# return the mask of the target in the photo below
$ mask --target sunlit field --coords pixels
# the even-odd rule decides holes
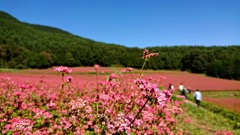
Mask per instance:
[[[204,101],[215,104],[216,105],[220,107],[221,107],[225,108],[234,112],[236,112],[240,114],[240,91],[223,91],[219,92],[205,92],[203,93],[204,97]]]
[[[139,70],[135,69],[130,73],[120,73],[125,68],[105,67],[99,67],[98,71],[98,75],[99,79],[106,79],[109,74],[113,73],[118,74],[124,74],[124,79],[128,79],[133,78],[143,72],[144,76],[152,78],[154,80],[158,81],[158,85],[159,84],[167,89],[169,83],[173,84],[176,89],[180,85],[178,84],[183,83],[185,87],[189,88],[193,91],[197,89],[204,91],[225,91],[240,90],[240,81],[223,79],[210,77],[206,76],[202,74],[195,74],[187,72],[175,71],[166,71],[162,70],[158,71],[152,70]],[[39,70],[40,69],[17,70],[7,70],[0,72],[2,77],[9,77],[13,80],[19,82],[24,81],[35,82],[43,80],[48,84],[52,85],[53,84],[58,84],[55,82],[61,82],[56,72],[54,72],[52,68],[45,69]],[[73,67],[71,75],[73,78],[72,83],[74,84],[86,81],[86,82],[95,84],[96,74],[94,67]]]
[[[0,99],[1,103],[0,114],[0,130],[2,134],[32,134],[36,135],[49,134],[113,134],[117,135],[126,134],[185,134],[190,133],[177,128],[177,116],[185,112],[182,106],[186,100],[181,96],[172,94],[178,89],[178,85],[182,83],[188,88],[192,90],[199,89],[203,91],[223,91],[239,90],[240,86],[240,81],[227,80],[208,77],[202,75],[176,71],[161,71],[139,70],[131,68],[104,68],[97,64],[93,67],[79,67],[71,68],[63,66],[42,70],[1,70],[0,75],[1,82],[0,85]],[[158,54],[153,53],[149,53],[146,49],[143,54],[143,58],[144,62]],[[174,85],[176,89],[167,89],[169,82]]]

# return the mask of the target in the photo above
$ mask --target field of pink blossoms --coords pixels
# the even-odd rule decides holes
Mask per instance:
[[[67,134],[77,135],[90,134],[118,135],[129,134],[145,135],[160,134],[165,134],[169,135],[178,134],[184,134],[184,131],[180,130],[176,127],[177,122],[176,117],[183,112],[180,104],[184,104],[184,97],[173,95],[174,89],[166,89],[169,81],[177,87],[180,82],[182,82],[193,89],[197,88],[205,90],[209,89],[214,90],[216,84],[205,85],[200,77],[207,78],[200,75],[195,75],[191,79],[185,75],[179,72],[169,72],[173,76],[169,76],[162,72],[143,72],[139,70],[136,72],[131,68],[118,69],[118,71],[104,68],[97,64],[93,67],[83,68],[70,68],[63,66],[45,70],[26,70],[22,72],[10,73],[1,73],[0,94],[0,133],[3,134],[21,135],[19,134],[32,135]],[[220,80],[220,83],[213,79],[213,83],[219,83],[217,89],[222,90],[221,85],[227,81],[231,85],[227,86],[223,85],[225,89],[237,89],[240,84],[239,82],[224,80]],[[155,53],[149,53],[145,50],[142,57],[144,61],[142,69],[149,58],[159,55]]]
[[[107,79],[108,75],[112,73],[125,75],[124,76],[123,82],[127,81],[140,76],[138,75],[143,72],[144,76],[150,78],[165,88],[167,88],[169,83],[172,83],[176,90],[181,82],[184,86],[192,90],[198,89],[204,91],[215,91],[236,90],[240,90],[240,81],[223,79],[208,77],[204,75],[200,74],[195,74],[187,72],[175,71],[159,71],[143,70],[143,71],[135,69],[129,73],[124,73],[120,72],[125,69],[123,68],[98,67],[98,71],[99,79],[103,80]],[[1,73],[1,77],[4,78],[9,77],[13,80],[17,82],[28,82],[35,83],[40,81],[44,81],[50,85],[56,85],[62,82],[61,80],[55,71],[51,68],[49,69],[40,70],[38,69],[33,69],[23,70],[16,72],[9,72]],[[96,78],[95,71],[94,67],[75,67],[71,68],[72,72],[71,75],[74,79],[72,80],[72,84],[77,84],[92,85],[96,85]]]

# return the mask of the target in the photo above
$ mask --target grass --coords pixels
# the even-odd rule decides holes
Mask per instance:
[[[224,108],[219,107],[211,103],[210,103],[203,101],[201,102],[201,106],[202,107],[198,108],[195,103],[192,95],[188,95],[188,100],[186,104],[184,104],[184,109],[183,114],[181,114],[178,118],[178,128],[183,129],[181,130],[186,131],[193,135],[213,135],[218,131],[222,131],[222,130],[231,132],[235,135],[240,134],[240,114],[230,111]],[[239,97],[240,92],[239,91],[235,91],[227,92],[221,91],[223,92],[201,92],[204,96],[220,98],[219,97],[225,98],[223,97]]]
[[[230,110],[236,113],[240,114],[240,91],[223,91],[217,92],[218,91],[214,92],[202,92],[204,98],[203,99],[205,98],[205,101],[209,102],[225,109]],[[240,117],[239,120],[240,122]]]
[[[20,71],[18,69],[14,69],[4,68],[0,68],[0,72],[15,72]]]
[[[204,97],[215,98],[240,98],[240,91],[211,91],[209,92],[202,92],[202,93]]]
[[[178,125],[177,125],[181,130],[186,131],[190,134],[195,135],[213,135],[218,131],[222,131],[222,130],[231,132],[235,135],[236,134],[240,134],[240,129],[234,129],[233,127],[234,121],[231,120],[222,116],[223,115],[216,114],[203,108],[199,108],[194,105],[190,104],[185,104],[184,107],[184,113],[178,117]],[[188,122],[186,120],[187,118]]]

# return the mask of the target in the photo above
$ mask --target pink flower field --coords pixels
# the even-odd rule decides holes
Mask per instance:
[[[166,88],[170,82],[173,84],[175,88],[178,88],[179,84],[183,82],[184,86],[192,90],[199,89],[205,91],[215,91],[236,90],[240,90],[240,81],[223,79],[208,77],[204,75],[178,71],[144,71],[145,76],[151,78],[157,82],[160,85]],[[12,73],[0,73],[2,78],[9,77],[13,80],[18,82],[22,82],[26,81],[31,82],[37,82],[43,80],[47,82],[48,84],[52,85],[59,84],[61,81],[54,71],[52,69],[48,69],[42,70],[33,69],[31,70],[21,70],[20,72]],[[73,84],[87,84],[96,85],[96,77],[93,73],[95,72],[94,67],[76,67],[71,69],[73,71],[71,75],[74,79],[72,81]],[[103,80],[106,79],[107,74],[118,72],[118,73],[124,68],[117,68],[99,67],[98,71],[99,73],[99,79]],[[138,76],[142,70],[134,70],[133,74],[123,74],[126,81],[131,78],[134,78],[134,76]]]
[[[97,63],[92,69],[86,68],[83,71],[89,70],[91,74],[80,74],[72,69],[64,66],[57,67],[53,67],[52,72],[48,70],[39,72],[35,70],[27,70],[14,73],[1,73],[0,94],[0,133],[18,135],[22,134],[31,135],[66,134],[78,135],[89,134],[120,135],[125,134],[129,135],[133,133],[150,135],[155,134],[185,134],[176,127],[176,116],[182,112],[181,105],[185,102],[182,97],[172,99],[173,89],[160,89],[159,85],[163,78],[156,80],[143,74],[131,74],[133,68],[126,68],[117,73],[112,73],[106,74]],[[154,53],[149,53],[146,49],[143,54],[144,66],[148,59],[159,54]],[[95,74],[92,75],[93,70]]]
[[[183,112],[182,106],[185,102],[185,97],[176,95],[173,99],[173,93],[177,88],[180,83],[184,83],[185,86],[191,89],[212,90],[238,90],[240,87],[240,82],[228,80],[210,78],[202,75],[173,71],[149,71],[135,70],[132,68],[104,68],[97,64],[93,67],[73,68],[62,66],[44,70],[24,70],[13,72],[0,72],[0,134],[8,134],[19,135],[23,134],[30,135],[67,134],[77,135],[90,134],[119,135],[142,134],[146,135],[161,134],[173,135],[175,134],[182,135],[186,133],[177,127],[177,121],[176,117]],[[144,60],[143,69],[145,64],[150,58],[159,55],[156,53],[150,53],[145,48],[142,58]],[[168,83],[172,83],[176,89],[167,89]]]
[[[240,113],[240,99],[238,98],[204,98],[205,101],[212,103],[221,107],[227,108],[228,109],[232,111]]]
[[[161,76],[165,77],[165,79],[163,84],[165,87],[168,83],[172,83],[175,87],[178,87],[180,83],[183,83],[185,87],[186,87],[192,90],[199,89],[205,91],[215,91],[236,90],[240,90],[240,81],[232,80],[220,79],[218,78],[208,77],[202,74],[195,74],[186,72],[174,71],[160,71],[160,72],[152,74],[150,74],[153,78],[157,78]]]

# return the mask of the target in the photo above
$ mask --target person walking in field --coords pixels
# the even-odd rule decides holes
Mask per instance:
[[[182,93],[184,87],[182,83],[180,83],[179,88],[180,92]]]
[[[182,83],[179,85],[179,89],[181,94],[182,95],[186,98],[187,98],[187,94],[186,96],[187,92],[187,91],[183,84]]]
[[[196,91],[194,93],[194,98],[198,108],[200,106],[200,102],[202,99],[202,95],[200,91],[198,90],[200,89],[196,89]]]

